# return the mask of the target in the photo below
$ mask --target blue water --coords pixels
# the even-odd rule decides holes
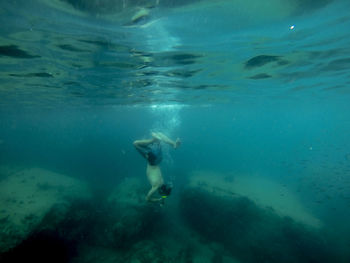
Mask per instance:
[[[145,162],[131,145],[134,140],[150,136],[150,131],[162,131],[172,138],[180,137],[183,145],[174,151],[166,147],[162,167],[164,179],[174,181],[175,200],[186,183],[192,171],[212,171],[222,174],[257,175],[282,184],[293,193],[310,212],[322,221],[340,244],[332,262],[348,262],[350,258],[350,229],[348,225],[350,217],[350,70],[350,2],[345,0],[323,1],[279,0],[264,2],[256,0],[244,1],[130,1],[61,1],[29,0],[8,1],[2,0],[0,4],[0,149],[0,166],[40,167],[86,181],[94,191],[108,192],[125,179],[130,177],[145,178]]]

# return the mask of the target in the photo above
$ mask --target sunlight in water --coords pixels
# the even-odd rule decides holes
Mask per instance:
[[[177,104],[154,104],[150,106],[151,111],[154,116],[155,120],[155,122],[152,128],[152,130],[159,130],[165,133],[169,136],[171,136],[175,129],[179,127],[181,123],[180,116],[180,111],[184,106],[185,105]]]

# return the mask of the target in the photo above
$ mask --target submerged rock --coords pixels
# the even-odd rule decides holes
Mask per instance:
[[[199,171],[192,173],[188,186],[197,187],[221,196],[240,196],[249,198],[252,201],[258,206],[264,209],[272,209],[277,214],[283,217],[287,216],[291,218],[295,221],[315,228],[321,228],[324,224],[308,210],[303,205],[295,194],[287,189],[284,185],[265,177],[258,176],[244,175],[220,174],[207,171]]]
[[[126,258],[126,262],[147,262],[158,263],[169,262],[169,259],[167,259],[161,246],[157,246],[154,242],[150,241],[141,241],[133,246],[132,249],[133,252],[129,254]]]
[[[45,221],[45,227],[55,227],[51,224],[56,224],[63,219],[69,208],[70,204],[76,200],[84,200],[91,197],[86,184],[76,179],[46,170],[38,168],[32,168],[18,171],[8,176],[0,182],[0,205],[1,209],[0,214],[0,254],[16,246],[35,232],[40,231],[43,222]],[[50,214],[55,215],[51,221],[45,220]]]
[[[147,181],[135,178],[126,178],[123,182],[118,185],[111,194],[108,199],[109,205],[114,212],[114,221],[107,233],[109,241],[116,247],[129,247],[133,244],[149,235],[160,223],[162,218],[157,204],[151,204],[146,202],[145,197],[149,190]]]
[[[235,183],[228,181],[223,185],[217,174],[215,177],[211,176],[195,177],[183,192],[181,198],[180,205],[181,213],[191,228],[197,231],[202,237],[211,242],[218,242],[224,246],[233,256],[243,262],[331,262],[333,253],[331,248],[331,244],[327,243],[319,228],[311,226],[296,220],[292,217],[281,214],[271,207],[264,206],[255,201],[256,196],[253,190],[250,197],[247,191],[245,196],[227,187],[229,185]],[[270,192],[276,189],[269,189]]]

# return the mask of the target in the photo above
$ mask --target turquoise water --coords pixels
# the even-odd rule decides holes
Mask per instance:
[[[8,262],[23,255],[41,262],[47,260],[43,247],[53,255],[50,259],[59,262],[350,262],[350,139],[350,71],[350,3],[345,0],[200,1],[56,0],[4,1],[0,3],[0,190],[1,261]],[[143,201],[150,187],[145,174],[146,163],[133,147],[132,141],[150,137],[151,131],[161,131],[173,139],[180,138],[183,144],[176,150],[164,145],[161,167],[165,181],[173,181],[173,192],[163,207]]]

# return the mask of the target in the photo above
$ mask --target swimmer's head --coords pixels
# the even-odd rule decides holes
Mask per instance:
[[[158,191],[160,195],[164,198],[165,198],[171,194],[172,188],[172,184],[163,184],[162,186],[158,188]]]

